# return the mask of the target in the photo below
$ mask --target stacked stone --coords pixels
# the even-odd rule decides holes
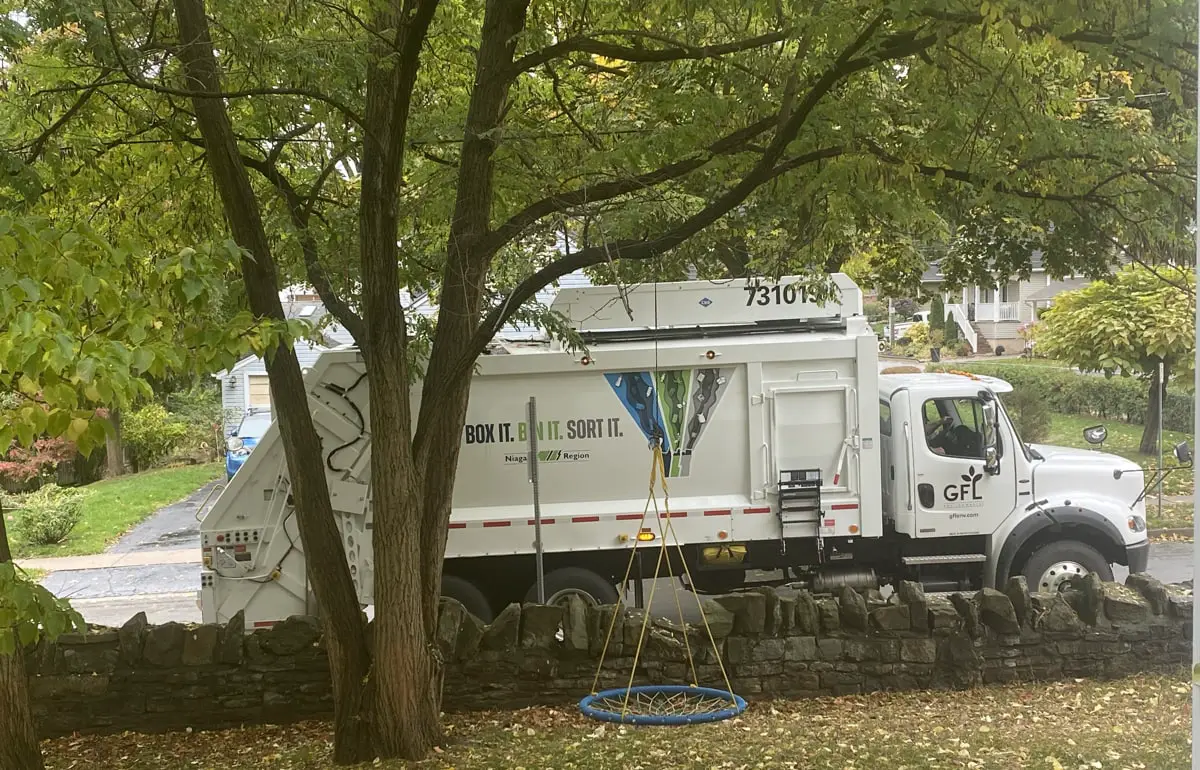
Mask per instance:
[[[886,602],[878,592],[844,589],[836,596],[817,596],[802,590],[762,588],[702,600],[708,624],[681,625],[624,607],[589,608],[575,597],[566,606],[510,605],[486,626],[452,600],[443,601],[435,641],[445,665],[444,699],[448,709],[465,709],[572,703],[593,690],[636,684],[697,684],[724,688],[726,675],[737,694],[800,697],[1078,677],[1115,677],[1137,672],[1178,672],[1190,664],[1192,591],[1139,573],[1122,585],[1090,577],[1063,594],[1030,594],[1023,578],[1014,578],[1001,590],[985,589],[973,594],[928,595],[915,583],[903,582]],[[118,629],[96,628],[86,635],[65,635],[30,651],[31,686],[37,717],[44,735],[121,730],[154,731],[290,721],[329,714],[333,706],[318,620],[299,616],[247,635],[241,614],[224,626],[148,625],[142,613]]]

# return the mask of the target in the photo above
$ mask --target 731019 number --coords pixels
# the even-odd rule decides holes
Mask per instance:
[[[777,305],[801,303],[806,302],[806,292],[802,289],[797,289],[794,285],[780,286],[748,286],[744,287],[747,294],[746,306],[749,307],[755,304],[762,306],[773,304]]]

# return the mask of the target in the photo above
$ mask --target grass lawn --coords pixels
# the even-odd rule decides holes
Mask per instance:
[[[1157,467],[1157,457],[1146,457],[1137,452],[1143,427],[1114,421],[1102,421],[1095,418],[1070,415],[1055,415],[1052,419],[1050,436],[1045,443],[1055,445],[1094,449],[1082,437],[1083,428],[1103,423],[1108,431],[1108,438],[1103,447],[1104,451],[1123,456],[1147,468]],[[1166,500],[1160,512],[1156,491],[1151,489],[1146,498],[1148,526],[1152,529],[1189,528],[1193,526],[1193,504]],[[1163,496],[1191,495],[1194,491],[1194,470],[1188,469],[1172,472],[1164,481]],[[1192,436],[1167,430],[1164,434],[1164,464],[1169,467],[1175,463],[1170,450],[1178,443],[1185,440],[1195,446]]]
[[[626,770],[636,768],[797,768],[805,770],[939,770],[953,768],[984,770],[1075,770],[1079,768],[1139,768],[1145,770],[1176,770],[1190,765],[1190,691],[1184,673],[1177,677],[1141,676],[1107,682],[1088,681],[981,688],[972,691],[889,693],[796,701],[754,700],[743,717],[718,724],[671,728],[623,727],[584,719],[572,706],[447,716],[447,740],[433,757],[422,763],[383,762],[370,766],[394,770],[401,768]],[[210,733],[65,738],[43,743],[47,770],[105,767],[139,770],[187,768],[198,770],[313,770],[329,768],[329,731],[326,723],[314,722],[285,727],[257,727]]]
[[[1095,418],[1071,415],[1055,415],[1052,419],[1050,437],[1043,443],[1061,446],[1096,449],[1084,440],[1082,433],[1084,428],[1103,423],[1108,430],[1108,438],[1103,447],[1103,451],[1123,456],[1147,468],[1156,467],[1158,462],[1157,457],[1148,457],[1137,453],[1143,427],[1139,425],[1131,425],[1115,421],[1106,421]],[[1194,485],[1193,471],[1189,469],[1172,472],[1164,481],[1164,495],[1181,495],[1192,494]],[[1175,464],[1171,449],[1179,442],[1186,441],[1194,446],[1193,436],[1170,431],[1164,431],[1164,464],[1169,467]]]
[[[22,511],[12,511],[15,558],[82,555],[101,553],[114,540],[159,508],[183,499],[209,481],[221,475],[224,466],[218,463],[156,470],[97,482],[84,488],[91,493],[84,502],[82,519],[63,543],[52,546],[34,546],[21,542],[20,528]]]

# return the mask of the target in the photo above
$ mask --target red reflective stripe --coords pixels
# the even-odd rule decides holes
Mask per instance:
[[[731,509],[724,509],[722,510],[709,510],[704,512],[703,516],[727,516],[732,514]]]
[[[659,514],[659,518],[682,518],[687,516],[687,512],[664,512]]]
[[[498,527],[506,527],[511,526],[512,521],[485,521],[482,526],[485,528]]]
[[[831,510],[853,510],[858,509],[859,505],[856,503],[845,503],[841,504],[835,504],[831,506]]]
[[[764,507],[762,508],[748,508],[744,509],[743,514],[757,514],[768,513],[772,510],[768,507]]]
[[[449,524],[449,529],[462,529],[466,528],[466,523],[460,522],[453,522]]]
[[[619,514],[614,518],[619,521],[635,520],[639,520],[643,518],[643,514]]]
[[[252,625],[257,628],[261,628],[270,627],[276,624],[277,621],[258,621]]]
[[[572,523],[584,523],[599,522],[599,516],[578,516],[571,519]]]
[[[553,518],[547,518],[541,520],[542,525],[554,524],[556,520]],[[529,519],[527,523],[530,526],[536,526],[536,521],[533,519]]]

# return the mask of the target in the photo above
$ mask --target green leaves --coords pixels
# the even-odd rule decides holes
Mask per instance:
[[[1150,268],[1132,264],[1118,271],[1111,280],[1098,281],[1082,289],[1061,294],[1056,298],[1054,306],[1044,313],[1036,338],[1039,351],[1087,370],[1148,377],[1160,359],[1166,361],[1175,381],[1190,381],[1195,347],[1195,279],[1192,270],[1168,267]]]
[[[87,629],[82,618],[65,600],[57,598],[46,589],[32,580],[11,562],[2,562],[0,566],[0,654],[12,654],[18,639],[22,645],[29,646],[42,637],[52,641],[62,634],[74,631],[82,632]]]
[[[103,422],[97,418],[97,408],[126,406],[149,388],[147,377],[161,378],[178,371],[213,371],[247,350],[240,328],[210,322],[208,305],[221,296],[233,275],[224,247],[202,246],[154,263],[131,243],[116,248],[86,226],[63,230],[38,217],[9,215],[0,218],[4,232],[19,244],[18,248],[0,251],[0,276],[19,276],[10,290],[13,302],[0,301],[0,393],[20,394],[16,407],[0,411],[0,423],[7,426],[0,449],[6,451],[13,437],[26,446],[42,436],[69,438],[85,453],[104,442]],[[241,319],[253,328],[253,319]]]

